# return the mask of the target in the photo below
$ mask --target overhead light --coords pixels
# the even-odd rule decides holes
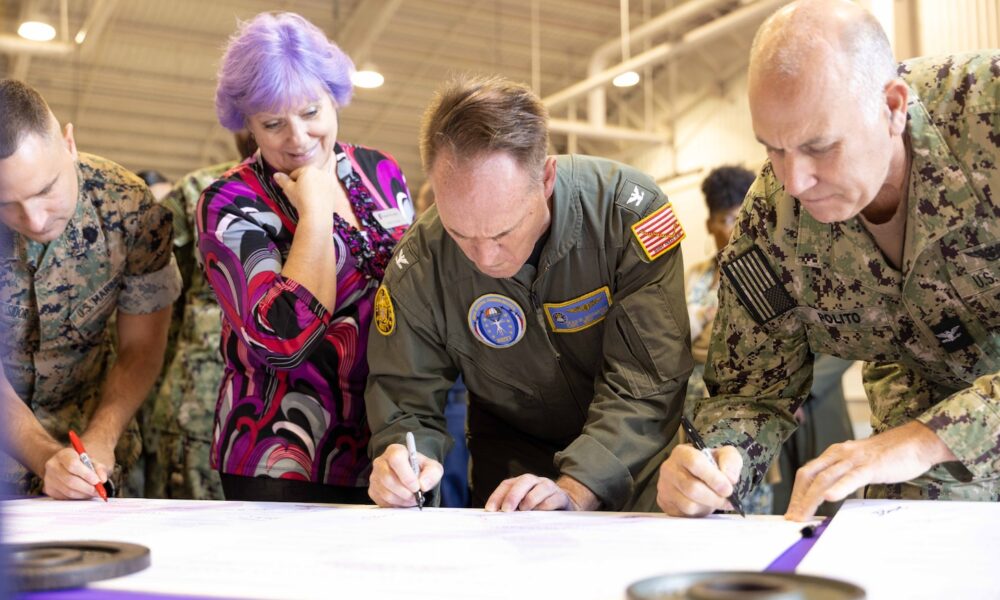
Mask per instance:
[[[368,65],[366,67],[353,73],[351,77],[353,84],[358,87],[371,89],[372,88],[377,88],[383,85],[385,78],[374,66]]]
[[[53,40],[56,35],[56,30],[52,25],[40,20],[26,20],[19,25],[17,32],[23,38],[34,41],[45,42]]]
[[[616,87],[632,87],[639,83],[640,79],[640,75],[634,71],[628,71],[618,75],[612,80],[612,84]]]

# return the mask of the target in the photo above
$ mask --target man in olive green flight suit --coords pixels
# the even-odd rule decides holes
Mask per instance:
[[[119,487],[140,455],[141,440],[133,415],[155,382],[162,360],[170,318],[170,307],[180,292],[180,277],[170,252],[171,216],[156,203],[141,180],[113,162],[77,151],[71,124],[60,134],[59,124],[39,94],[20,81],[0,80],[0,103],[4,112],[0,135],[0,316],[5,333],[0,342],[3,370],[0,380],[0,422],[5,428],[1,474],[21,494],[44,493],[57,499],[82,499],[96,497],[95,484],[110,478]],[[68,443],[68,430],[79,433],[97,471],[89,470]],[[111,316],[116,318],[116,341],[113,345],[108,329]],[[127,489],[125,495],[141,495],[142,489]]]
[[[759,482],[783,440],[796,428],[793,413],[808,395],[814,353],[865,360],[864,381],[872,408],[873,438],[833,446],[798,471],[786,518],[800,520],[812,515],[822,501],[837,501],[864,486],[869,497],[998,501],[1000,491],[1000,165],[1000,52],[908,60],[897,68],[883,30],[869,13],[851,3],[831,0],[805,0],[781,9],[760,28],[751,53],[749,91],[754,130],[770,158],[747,196],[732,242],[719,258],[724,276],[706,376],[712,397],[696,405],[697,423],[709,445],[734,444],[716,450],[721,472],[690,447],[678,446],[661,470],[658,504],[669,514],[700,515],[725,506],[727,494]]]
[[[683,233],[670,205],[647,175],[615,162],[578,156],[548,156],[545,108],[529,90],[498,78],[457,80],[443,90],[428,110],[423,136],[423,156],[438,202],[410,231],[397,248],[376,299],[369,345],[370,374],[366,396],[374,461],[369,493],[380,506],[413,506],[415,491],[430,492],[441,476],[440,462],[449,444],[442,411],[450,384],[461,373],[469,392],[468,443],[471,456],[472,504],[491,510],[651,510],[654,506],[656,469],[676,431],[692,362],[679,247]],[[414,431],[421,469],[419,481],[409,465],[403,441],[407,431]]]

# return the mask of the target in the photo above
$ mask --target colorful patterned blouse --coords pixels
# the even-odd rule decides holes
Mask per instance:
[[[337,305],[331,314],[305,287],[279,273],[291,247],[298,213],[272,179],[275,171],[258,154],[234,168],[204,192],[197,211],[198,245],[206,276],[224,312],[220,349],[226,364],[216,406],[211,459],[213,467],[225,474],[295,479],[341,486],[367,486],[371,466],[365,450],[370,436],[364,402],[367,338],[374,296],[389,254],[412,220],[413,210],[406,182],[394,158],[374,150],[340,143],[336,147],[338,176],[345,188],[362,229],[361,233],[337,218],[333,233],[337,256]]]

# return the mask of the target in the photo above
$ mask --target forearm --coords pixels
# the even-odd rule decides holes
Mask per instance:
[[[563,475],[555,483],[566,492],[574,505],[574,510],[587,511],[593,511],[597,510],[601,507],[601,503],[599,499],[591,490],[581,483],[569,476]]]
[[[62,447],[44,428],[25,403],[18,396],[5,377],[0,376],[0,395],[2,399],[0,403],[0,415],[5,430],[0,438],[3,442],[3,449],[28,469],[39,476],[43,475],[45,462]]]
[[[126,357],[119,356],[108,372],[99,401],[83,435],[84,439],[98,443],[108,448],[115,448],[120,437],[150,391],[157,378],[163,363],[164,348],[146,353],[135,353]]]
[[[336,263],[337,259],[333,239],[333,219],[332,214],[303,217],[298,223],[287,259],[280,274],[304,286],[330,313],[335,309],[336,297]]]
[[[172,307],[168,306],[154,313],[143,315],[131,315],[119,311],[117,328],[119,340],[114,364],[110,368],[101,391],[101,396],[84,434],[85,440],[103,446],[106,450],[111,451],[156,381],[162,367]]]

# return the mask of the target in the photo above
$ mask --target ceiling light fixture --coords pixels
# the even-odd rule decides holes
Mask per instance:
[[[56,31],[54,27],[40,18],[34,18],[25,21],[20,24],[17,31],[21,37],[32,41],[45,42],[53,40],[56,35]]]
[[[616,87],[622,88],[635,86],[640,80],[640,75],[634,71],[628,71],[618,75],[612,80],[612,84]]]
[[[369,89],[377,88],[383,85],[385,78],[373,65],[367,65],[362,69],[354,72],[351,76],[352,83],[357,87]]]

